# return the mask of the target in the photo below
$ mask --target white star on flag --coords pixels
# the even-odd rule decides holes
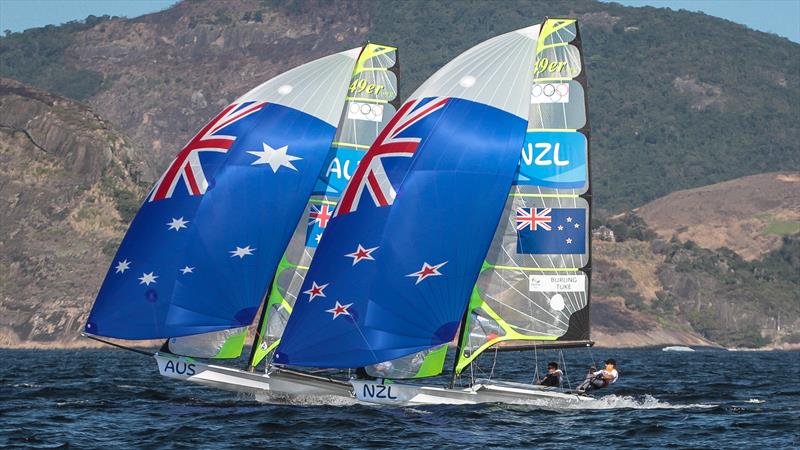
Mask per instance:
[[[178,270],[183,274],[194,273],[193,271],[195,267],[191,267],[187,265],[183,268]]]
[[[345,315],[350,316],[350,314],[347,310],[353,303],[348,304],[344,306],[337,301],[335,307],[325,311],[333,314],[332,320],[335,320],[340,315]]]
[[[124,273],[124,271],[129,269],[130,267],[130,263],[126,258],[125,260],[119,261],[117,265],[116,267],[115,265],[116,273]]]
[[[321,240],[321,234],[323,233],[319,233],[315,235],[315,240],[318,244]]]
[[[371,253],[380,247],[374,247],[369,249],[365,248],[359,243],[356,251],[345,255],[347,257],[353,258],[352,266],[363,260],[374,260]]]
[[[421,270],[407,275],[405,276],[410,277],[417,277],[415,284],[418,284],[425,279],[431,276],[439,276],[443,274],[439,272],[440,268],[447,264],[448,260],[439,264],[431,265],[426,262],[424,262]]]
[[[290,161],[301,160],[302,158],[293,156],[287,154],[288,146],[285,146],[275,149],[266,143],[262,143],[263,147],[263,151],[248,151],[246,152],[258,157],[258,159],[250,164],[253,165],[269,164],[274,173],[277,173],[280,167],[286,167],[297,172],[297,168]]]
[[[246,247],[242,247],[236,246],[236,249],[228,252],[231,253],[231,257],[237,257],[243,258],[247,256],[253,255],[253,253],[256,249],[255,248],[251,248],[248,244]]]
[[[564,228],[564,226],[562,225],[560,225],[556,228],[560,231],[562,231]]]
[[[152,283],[156,283],[156,278],[159,278],[152,272],[148,273],[143,273],[142,277],[138,278],[140,280],[140,284],[144,284],[148,286]]]
[[[571,223],[573,219],[572,217],[567,217],[566,220],[569,223]]]
[[[190,222],[183,219],[185,218],[181,217],[179,218],[172,218],[172,220],[166,224],[169,228],[167,229],[171,230],[175,229],[174,230],[178,231],[183,228],[187,228],[186,224]]]
[[[305,291],[302,293],[310,295],[308,301],[311,302],[316,296],[322,297],[326,297],[323,291],[329,284],[329,283],[322,285],[317,285],[316,282],[312,281],[312,285],[311,289]]]
[[[566,241],[567,244],[571,244],[572,243],[572,239],[571,238],[567,238]]]
[[[579,223],[575,223],[574,226],[575,229],[580,228],[580,224]]]

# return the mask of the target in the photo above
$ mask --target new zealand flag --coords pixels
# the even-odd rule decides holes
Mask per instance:
[[[586,250],[586,210],[582,208],[518,208],[516,212],[517,234],[517,253],[522,254],[584,254]]]

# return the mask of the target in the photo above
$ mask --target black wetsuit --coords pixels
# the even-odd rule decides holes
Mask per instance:
[[[560,370],[556,370],[554,373],[546,375],[540,382],[539,384],[543,386],[552,387],[559,387],[561,383],[560,377],[562,372]]]

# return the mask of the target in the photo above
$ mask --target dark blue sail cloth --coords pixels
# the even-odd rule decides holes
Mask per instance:
[[[446,99],[428,98],[408,102],[396,115],[358,166],[320,243],[275,356],[275,364],[318,367],[357,367],[394,359],[449,342],[454,338],[515,175],[527,124],[520,117],[480,103],[454,98]]]
[[[127,339],[146,339],[176,337],[251,325],[271,277],[303,211],[321,169],[335,132],[334,127],[311,115],[277,104],[248,102],[230,106],[203,128],[182,151],[148,196],[129,228],[105,278],[85,328],[90,334]]]

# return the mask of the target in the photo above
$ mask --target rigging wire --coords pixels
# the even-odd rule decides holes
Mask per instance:
[[[571,385],[567,371],[567,366],[564,358],[562,349],[559,349],[559,355],[561,364],[563,368],[564,379],[565,378],[566,379],[568,388],[570,391],[572,390]]]

